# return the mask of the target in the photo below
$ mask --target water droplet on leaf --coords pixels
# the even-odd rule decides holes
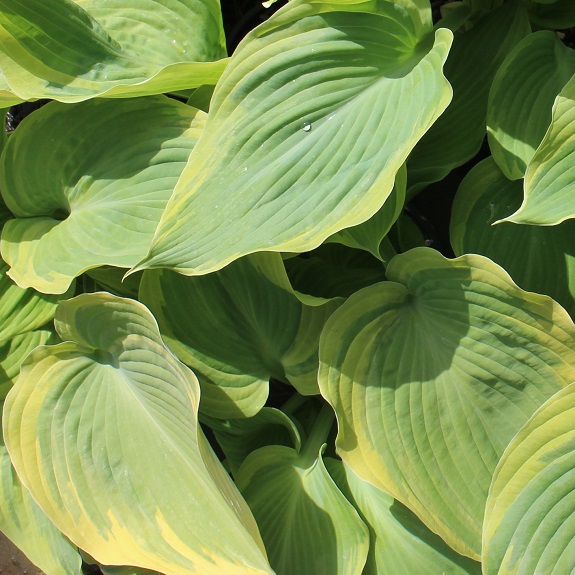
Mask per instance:
[[[306,132],[307,132],[311,131],[312,127],[311,123],[307,122],[304,122],[302,126],[302,130]]]

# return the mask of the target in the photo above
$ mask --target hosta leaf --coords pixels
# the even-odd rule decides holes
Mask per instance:
[[[505,175],[511,179],[523,178],[528,165],[542,140],[551,121],[551,113],[554,100],[575,71],[575,51],[565,46],[553,31],[540,31],[528,36],[521,41],[509,55],[495,76],[490,92],[487,117],[487,125],[489,144],[493,157]]]
[[[370,534],[370,551],[362,575],[436,575],[440,573],[444,575],[480,575],[481,570],[480,564],[459,555],[450,548],[436,535],[427,529],[415,515],[389,495],[360,478],[347,466],[340,461],[331,458],[325,460],[326,467],[338,486],[353,504],[368,527]]]
[[[561,575],[575,572],[575,508],[573,495],[575,491],[575,434],[573,423],[575,412],[575,383],[552,396],[532,417],[523,427],[507,448],[497,468],[489,495],[485,519],[483,560],[485,575]]]
[[[49,330],[35,330],[23,334],[17,335],[11,339],[0,343],[0,400],[3,400],[8,392],[11,388],[16,377],[18,376],[22,362],[35,347],[46,344],[53,336],[53,332]]]
[[[441,71],[453,36],[444,28],[432,35],[430,26],[426,36],[402,4],[373,0],[293,0],[245,37],[235,52],[214,93],[205,130],[166,208],[149,253],[137,268],[169,267],[191,276],[215,271],[246,254],[261,251],[303,252],[316,247],[336,231],[363,223],[380,209],[392,189],[395,176],[411,149],[445,108],[452,92]]]
[[[17,218],[8,222],[3,229],[1,246],[3,257],[11,267],[9,274],[21,287],[32,287],[46,293],[63,293],[74,277],[91,268],[106,264],[129,268],[145,254],[166,203],[203,128],[205,113],[163,96],[127,100],[93,100],[73,105],[50,103],[27,118],[10,139],[1,160],[0,184],[5,201]]]
[[[547,398],[575,378],[575,326],[565,311],[550,298],[520,290],[500,267],[484,257],[471,255],[449,260],[430,248],[417,248],[394,258],[386,269],[389,281],[369,287],[351,296],[327,321],[320,342],[320,389],[335,409],[338,419],[337,449],[343,460],[362,478],[385,490],[416,513],[427,526],[461,554],[479,559],[484,508],[492,474],[505,447],[522,425]]]
[[[179,90],[216,82],[226,65],[224,40],[219,2],[214,0],[143,0],[136,5],[128,0],[60,0],[53,2],[38,0],[1,0],[0,5],[0,67],[11,94],[0,91],[0,106],[10,105],[15,97],[25,100],[47,98],[68,102],[78,102],[95,96],[120,97],[147,95]]]
[[[382,207],[377,213],[364,223],[338,232],[326,240],[326,242],[336,242],[353,248],[362,249],[369,252],[376,258],[386,261],[381,249],[382,242],[392,226],[398,218],[403,209],[405,201],[407,178],[407,173],[405,165],[397,172],[394,188]]]
[[[573,76],[558,95],[553,106],[551,125],[528,166],[525,177],[524,188],[525,193],[523,202],[518,211],[505,219],[505,221],[542,225],[554,225],[571,218],[575,217],[575,180],[573,175],[575,171],[575,108],[572,103],[575,98],[575,76]]]
[[[529,15],[531,20],[537,27],[555,30],[567,29],[575,25],[575,6],[571,0],[559,0],[550,5],[532,2],[529,3]]]
[[[300,453],[288,447],[280,446],[263,447],[250,454],[240,469],[237,479],[238,486],[251,508],[258,523],[271,565],[279,575],[299,575],[304,574],[327,575],[360,575],[366,560],[369,544],[368,530],[355,510],[338,488],[325,468],[320,451],[313,452],[317,446],[314,438],[310,438],[310,442]]]
[[[408,194],[412,194],[430,183],[443,179],[450,171],[473,157],[479,150],[485,136],[485,126],[489,89],[496,72],[507,55],[520,40],[530,32],[529,23],[524,5],[516,0],[512,0],[483,18],[470,30],[457,32],[445,68],[446,76],[453,87],[453,99],[445,112],[414,149],[408,161]]]
[[[70,296],[73,292],[73,288],[69,289],[64,295],[57,296],[38,293],[31,289],[24,289],[17,286],[7,275],[8,266],[0,260],[0,343],[17,336],[39,328],[52,320],[59,300]]]
[[[348,248],[342,245],[327,243],[301,257],[297,257],[286,260],[284,264],[292,285],[299,292],[317,297],[331,298],[336,297],[347,297],[362,288],[385,279],[385,269],[381,263],[366,252]]]
[[[8,537],[25,553],[27,557],[47,575],[82,575],[81,558],[76,547],[68,541],[54,525],[33,499],[28,491],[21,483],[12,466],[10,458],[4,445],[0,442],[0,530]]]
[[[299,451],[301,444],[300,434],[298,428],[287,415],[278,409],[264,407],[253,417],[233,419],[224,421],[211,418],[205,422],[212,428],[218,444],[226,456],[226,462],[234,476],[246,458],[252,451],[267,445],[283,445],[294,448]]]
[[[575,256],[572,248],[575,235],[575,222],[568,221],[556,226],[517,225],[504,222],[495,226],[491,225],[518,208],[522,198],[522,182],[508,180],[492,159],[488,158],[475,166],[463,180],[453,203],[451,223],[451,241],[455,254],[475,253],[485,255],[503,267],[523,289],[549,295],[563,306],[574,318],[575,314]]]
[[[177,356],[198,374],[202,388],[201,410],[208,415],[225,419],[253,415],[263,407],[268,395],[268,382],[271,377],[290,383],[303,394],[319,393],[317,381],[319,335],[327,318],[342,300],[319,301],[312,305],[303,304],[291,287],[279,254],[254,254],[238,261],[218,272],[204,276],[190,278],[167,270],[156,270],[144,273],[139,296],[157,317],[163,336]]]
[[[132,565],[175,575],[198,571],[207,575],[272,573],[259,546],[259,534],[249,510],[207,444],[196,421],[200,390],[194,374],[177,360],[163,344],[156,323],[147,308],[136,302],[102,293],[79,296],[60,304],[55,321],[57,330],[65,342],[55,346],[37,348],[27,359],[12,391],[7,395],[4,411],[4,438],[16,471],[36,501],[53,522],[70,540],[105,565]]]
[[[86,275],[95,282],[95,285],[101,288],[93,291],[106,291],[122,297],[129,297],[133,299],[137,299],[141,280],[144,273],[137,274],[133,274],[128,277],[124,278],[125,274],[125,269],[103,266],[86,271]]]

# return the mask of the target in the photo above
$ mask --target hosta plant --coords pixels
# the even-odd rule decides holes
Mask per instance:
[[[575,227],[575,4],[570,0],[295,0],[260,5],[247,0],[0,0],[0,108],[11,129],[0,136],[0,399],[3,403],[0,454],[0,529],[47,575],[95,573],[123,575],[564,575],[575,572]],[[24,105],[34,110],[12,130]]]

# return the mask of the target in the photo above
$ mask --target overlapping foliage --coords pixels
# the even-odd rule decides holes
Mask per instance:
[[[0,528],[48,575],[79,575],[88,563],[105,574],[226,575],[562,575],[575,572],[575,441],[572,421],[575,408],[575,132],[575,8],[571,0],[292,0],[266,8],[265,21],[251,30],[228,57],[221,8],[217,0],[0,0],[0,107],[46,99],[1,144],[0,394],[3,404],[0,455]],[[455,181],[461,184],[436,217],[424,209]],[[450,242],[434,250],[435,228],[449,225]]]

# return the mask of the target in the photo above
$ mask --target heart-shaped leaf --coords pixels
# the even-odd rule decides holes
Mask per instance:
[[[3,196],[9,208],[17,217],[3,227],[1,247],[3,257],[11,267],[9,274],[21,287],[32,287],[46,293],[64,293],[74,277],[91,268],[106,264],[129,268],[145,254],[166,203],[203,128],[205,113],[163,96],[127,100],[93,100],[73,105],[54,102],[33,113],[18,128],[7,145],[1,160],[0,181]]]
[[[68,102],[76,102],[97,96],[118,97],[140,96],[192,88],[204,84],[214,84],[227,64],[220,6],[218,0],[150,0],[136,5],[132,0],[60,0],[53,2],[38,0],[0,0],[0,66],[4,80],[0,85],[0,106],[5,107],[13,104],[15,99],[25,100],[47,98]]]
[[[449,260],[430,248],[417,248],[394,258],[387,267],[388,281],[368,287],[351,296],[327,321],[320,342],[320,389],[335,409],[338,420],[337,449],[343,460],[362,478],[385,490],[415,512],[427,526],[460,553],[478,559],[481,552],[481,530],[486,499],[494,468],[508,443],[525,422],[545,400],[575,378],[575,326],[566,312],[550,298],[520,290],[500,267],[484,257],[471,255]]]
[[[561,575],[575,572],[575,433],[573,422],[575,414],[575,384],[571,384],[550,398],[532,417],[524,426],[506,449],[496,470],[488,499],[485,519],[483,559],[485,575]]]
[[[44,512],[70,540],[105,565],[130,565],[180,575],[198,572],[208,575],[272,573],[265,558],[256,525],[246,505],[205,440],[197,422],[199,387],[194,374],[174,357],[161,340],[157,326],[148,309],[136,302],[102,293],[79,296],[60,304],[54,323],[64,343],[54,346],[37,348],[27,360],[4,406],[4,438],[16,471]]]
[[[386,0],[293,0],[254,30],[240,43],[214,92],[206,128],[166,208],[149,253],[136,268],[168,267],[190,276],[215,271],[244,255],[259,251],[305,252],[340,230],[365,222],[381,208],[391,191],[397,173],[410,151],[448,104],[452,92],[441,71],[452,40],[452,32],[442,28],[433,35],[431,24],[422,25],[420,12]]]

